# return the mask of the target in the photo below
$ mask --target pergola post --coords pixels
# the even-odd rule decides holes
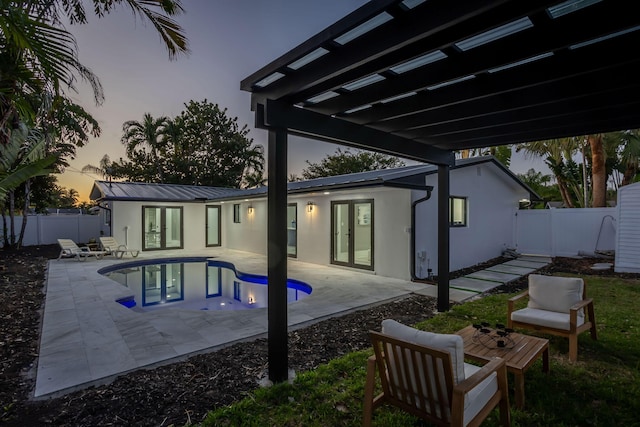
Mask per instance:
[[[268,264],[268,364],[269,378],[273,383],[286,381],[288,377],[288,342],[287,309],[287,162],[287,131],[283,129],[269,129],[268,148],[268,252],[267,258]]]
[[[438,196],[437,198],[438,204],[438,289],[437,308],[439,312],[449,311],[449,281],[450,259],[450,238],[449,214],[450,180],[450,166],[441,164],[438,167]]]

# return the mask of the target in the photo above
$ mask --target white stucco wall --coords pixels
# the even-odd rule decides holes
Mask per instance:
[[[135,248],[140,249],[143,247],[142,240],[142,206],[166,207],[183,206],[183,237],[185,250],[195,250],[205,248],[205,205],[201,203],[180,203],[164,202],[160,203],[142,202],[133,202],[111,201],[113,210],[112,221],[112,234],[120,244],[126,244],[130,248]]]
[[[450,270],[453,271],[480,263],[501,255],[503,249],[514,244],[513,239],[514,215],[518,208],[518,200],[530,197],[528,192],[492,163],[484,163],[479,165],[450,170],[450,196],[467,197],[468,213],[468,223],[466,227],[450,227]],[[433,269],[433,274],[437,274],[437,199],[438,195],[437,174],[427,176],[427,184],[434,186],[431,199],[417,206],[416,217],[416,252],[426,251],[426,259],[422,264],[416,259],[416,274],[422,265],[423,277],[426,277],[426,263]],[[416,193],[414,200],[422,197],[421,193]]]
[[[222,246],[231,249],[251,252],[266,255],[267,251],[267,206],[266,199],[254,200],[228,201],[221,204],[222,232]],[[240,204],[240,223],[233,223],[233,204]],[[253,206],[254,214],[249,214],[248,210],[249,206]]]
[[[409,279],[409,235],[411,194],[409,190],[386,188],[376,188],[365,191],[358,190],[335,192],[330,194],[294,195],[289,197],[288,204],[297,204],[297,258],[289,258],[290,262],[302,261],[324,265],[330,265],[331,243],[331,201],[374,199],[374,273],[383,276]],[[249,202],[242,201],[240,210],[242,218],[240,224],[233,223],[233,202],[224,202],[222,210],[222,243],[223,247],[263,254],[267,254],[267,225],[266,220],[267,208],[266,199],[250,201],[255,210],[254,218],[247,217],[247,209]],[[307,212],[307,205],[311,201],[314,205],[312,212]]]

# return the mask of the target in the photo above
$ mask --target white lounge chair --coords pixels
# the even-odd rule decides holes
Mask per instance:
[[[102,259],[107,252],[101,251],[91,251],[89,247],[79,247],[73,240],[69,239],[57,239],[60,246],[61,250],[58,260],[64,257],[70,257],[75,258],[79,261],[81,260],[85,261],[89,257],[94,256],[98,259]]]
[[[119,244],[114,237],[100,237],[100,240],[102,248],[107,254],[113,255],[117,258],[122,258],[125,254],[129,254],[134,258],[138,256],[141,250],[135,249],[129,249],[125,246],[127,245]]]

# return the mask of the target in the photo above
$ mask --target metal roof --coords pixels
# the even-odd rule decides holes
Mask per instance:
[[[267,186],[248,189],[234,189],[214,187],[203,187],[188,185],[96,181],[91,194],[91,200],[172,201],[181,201],[200,202],[262,197],[267,197]],[[421,190],[432,189],[425,184],[424,176],[437,173],[437,167],[433,165],[413,165],[398,168],[386,169],[334,176],[294,182],[290,182],[287,186],[289,194],[298,194],[370,187],[377,186],[389,186]],[[532,200],[540,200],[539,196],[508,169],[492,156],[483,156],[465,159],[458,159],[452,169],[466,167],[491,162],[502,170],[519,185],[529,192]]]
[[[125,200],[148,201],[174,201],[179,202],[192,201],[203,201],[228,196],[242,192],[242,190],[218,187],[210,187],[189,185],[124,182],[95,181],[90,196],[91,200]]]
[[[640,81],[636,72],[640,59],[640,15],[635,10],[635,2],[610,0],[466,0],[453,2],[446,0],[373,0],[283,55],[242,81],[240,89],[251,92],[257,128],[286,129],[288,133],[386,153],[436,164],[454,164],[451,151],[628,129],[640,128]]]

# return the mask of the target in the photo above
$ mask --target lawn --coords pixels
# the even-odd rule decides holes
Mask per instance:
[[[510,395],[512,422],[513,426],[640,426],[640,315],[636,307],[640,299],[640,281],[606,277],[587,276],[588,295],[594,299],[598,336],[598,341],[591,340],[587,331],[580,336],[578,362],[568,362],[568,340],[550,335],[550,374],[543,374],[540,360],[525,374],[526,407],[522,410],[515,409],[512,389]],[[373,351],[368,350],[348,354],[312,371],[300,373],[292,384],[279,384],[269,388],[257,389],[240,402],[211,412],[204,422],[203,426],[360,426],[362,421],[362,405],[366,360]],[[440,314],[415,326],[421,329],[435,332],[452,333],[472,323],[483,321],[506,323],[507,300],[514,294],[498,294],[453,307],[451,311]],[[391,407],[382,407],[374,412],[374,425],[383,426],[424,425],[419,420]],[[498,425],[498,414],[496,410],[483,425]],[[510,389],[513,385],[513,377],[509,374]]]

